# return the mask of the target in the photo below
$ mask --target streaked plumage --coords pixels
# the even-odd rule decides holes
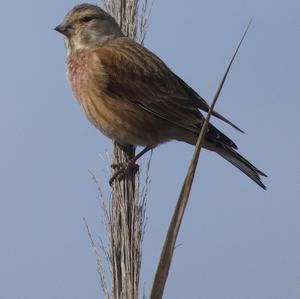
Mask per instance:
[[[66,35],[65,42],[69,53],[66,65],[67,72],[71,87],[89,120],[108,137],[117,141],[122,144],[140,145],[151,148],[173,139],[195,144],[204,120],[200,110],[207,112],[209,108],[208,104],[190,87],[170,70],[158,57],[144,47],[124,36],[112,17],[95,5],[84,4],[76,7],[66,15],[63,23],[55,29]],[[237,147],[234,142],[216,128],[210,123],[204,147],[217,153],[237,167],[262,187],[265,188],[259,176],[264,174],[236,152]],[[236,126],[215,111],[213,115],[217,117],[239,130]]]

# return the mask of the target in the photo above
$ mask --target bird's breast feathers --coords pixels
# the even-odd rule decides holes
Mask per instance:
[[[107,77],[100,60],[90,51],[83,51],[72,55],[67,59],[66,66],[67,76],[72,90],[75,96],[91,123],[92,123],[106,135],[111,138],[112,138],[109,126],[109,113],[107,110],[107,100],[105,97],[104,93],[107,83]]]
[[[97,84],[97,89],[105,88],[107,83],[107,77],[105,72],[102,67],[101,63],[97,57],[93,52],[82,51],[73,55],[67,58],[66,65],[67,76],[73,92],[78,101],[81,102],[85,96],[87,96],[92,87],[92,85]],[[97,82],[94,81],[97,77]]]
[[[110,80],[113,75],[109,76],[104,67],[99,56],[96,51],[84,52],[68,57],[66,64],[67,76],[73,92],[90,122],[109,138],[116,140],[122,144],[131,144],[148,145],[148,140],[157,139],[151,136],[145,140],[146,135],[141,127],[146,121],[145,116],[146,112],[137,113],[137,107],[126,101],[123,101],[118,98],[114,98],[112,95],[107,93],[107,88]],[[155,130],[152,130],[151,135],[156,134]],[[149,113],[149,117],[153,118]]]

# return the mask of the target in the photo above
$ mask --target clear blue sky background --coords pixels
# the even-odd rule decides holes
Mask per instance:
[[[185,218],[178,241],[181,245],[176,251],[164,298],[247,299],[300,299],[300,142],[299,138],[300,50],[300,4],[299,0],[205,1],[156,0],[146,44],[204,97],[210,101],[238,41],[249,19],[253,17],[253,24],[221,95],[217,108],[247,132],[244,136],[218,121],[214,122],[238,143],[241,152],[270,176],[265,181],[269,191],[263,191],[233,167],[212,153],[203,152]],[[65,78],[64,63],[66,56],[62,37],[53,30],[67,11],[80,2],[71,0],[29,1],[6,1],[1,4],[1,52],[0,166],[0,299],[87,299],[102,298],[96,271],[96,266],[82,218],[86,218],[95,236],[103,235],[97,198],[97,189],[90,176],[89,170],[96,172],[108,195],[106,164],[100,157],[110,151],[112,144],[87,122],[70,91]],[[151,185],[148,208],[148,222],[144,247],[142,286],[149,290],[165,231],[193,150],[189,145],[172,142],[155,149],[151,166]],[[142,160],[143,166],[148,161],[147,157]]]

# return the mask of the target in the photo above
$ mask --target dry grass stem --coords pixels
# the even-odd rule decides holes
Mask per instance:
[[[249,28],[251,21],[247,27],[230,62],[215,94],[213,101],[199,135],[195,148],[192,159],[179,196],[175,210],[172,217],[171,221],[164,244],[157,269],[155,275],[150,296],[149,299],[160,299],[162,298],[171,263],[178,234],[182,221],[192,185],[202,145],[203,144],[209,121],[210,117],[226,79],[233,62]]]
[[[86,226],[91,245],[96,258],[98,275],[100,283],[105,299],[124,298],[138,298],[139,279],[142,255],[142,243],[145,231],[146,217],[145,213],[146,209],[148,191],[150,182],[149,171],[151,156],[146,168],[143,188],[140,188],[140,180],[138,175],[137,180],[136,190],[142,190],[140,194],[135,194],[134,199],[139,199],[135,203],[123,201],[122,196],[128,196],[124,192],[127,188],[121,190],[117,187],[116,193],[113,197],[112,193],[110,198],[106,201],[101,189],[101,185],[97,180],[93,173],[92,178],[98,187],[99,201],[102,213],[102,221],[107,233],[106,239],[108,244],[105,247],[100,239],[100,245],[95,242],[87,224]],[[111,287],[107,287],[102,256],[104,256],[108,264],[110,275],[107,280],[111,283]]]
[[[145,184],[140,195],[140,182],[139,171],[133,170],[125,175],[124,179],[114,181],[112,187],[110,198],[106,201],[104,197],[99,183],[93,175],[93,179],[98,185],[100,200],[100,205],[102,212],[102,221],[106,230],[106,235],[107,247],[103,246],[102,240],[100,246],[95,243],[93,239],[88,226],[86,225],[88,234],[97,262],[97,270],[99,274],[99,280],[105,299],[137,299],[139,295],[139,284],[142,254],[142,243],[145,231],[146,215],[145,215],[147,199],[148,189],[150,183],[149,176],[150,159],[146,169]],[[121,27],[125,35],[139,42],[143,42],[145,38],[151,6],[149,0],[103,0],[104,9],[114,17]],[[118,164],[126,162],[135,156],[135,147],[131,146],[122,146],[113,141],[111,164]],[[108,262],[110,275],[109,280],[111,284],[110,288],[107,287],[103,263],[100,254],[99,247]]]
[[[149,18],[153,4],[154,0],[102,0],[103,4],[106,11],[113,15],[117,21],[119,23],[124,34],[133,39],[143,44],[147,31],[149,24]]]

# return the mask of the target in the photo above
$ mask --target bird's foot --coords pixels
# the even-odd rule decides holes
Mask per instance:
[[[139,165],[135,163],[135,159],[132,159],[128,161],[123,163],[116,163],[111,165],[111,168],[116,169],[116,170],[112,176],[111,177],[109,181],[110,186],[112,186],[113,183],[116,179],[121,180],[127,174],[131,171],[133,171],[133,173],[135,173],[139,171]]]

